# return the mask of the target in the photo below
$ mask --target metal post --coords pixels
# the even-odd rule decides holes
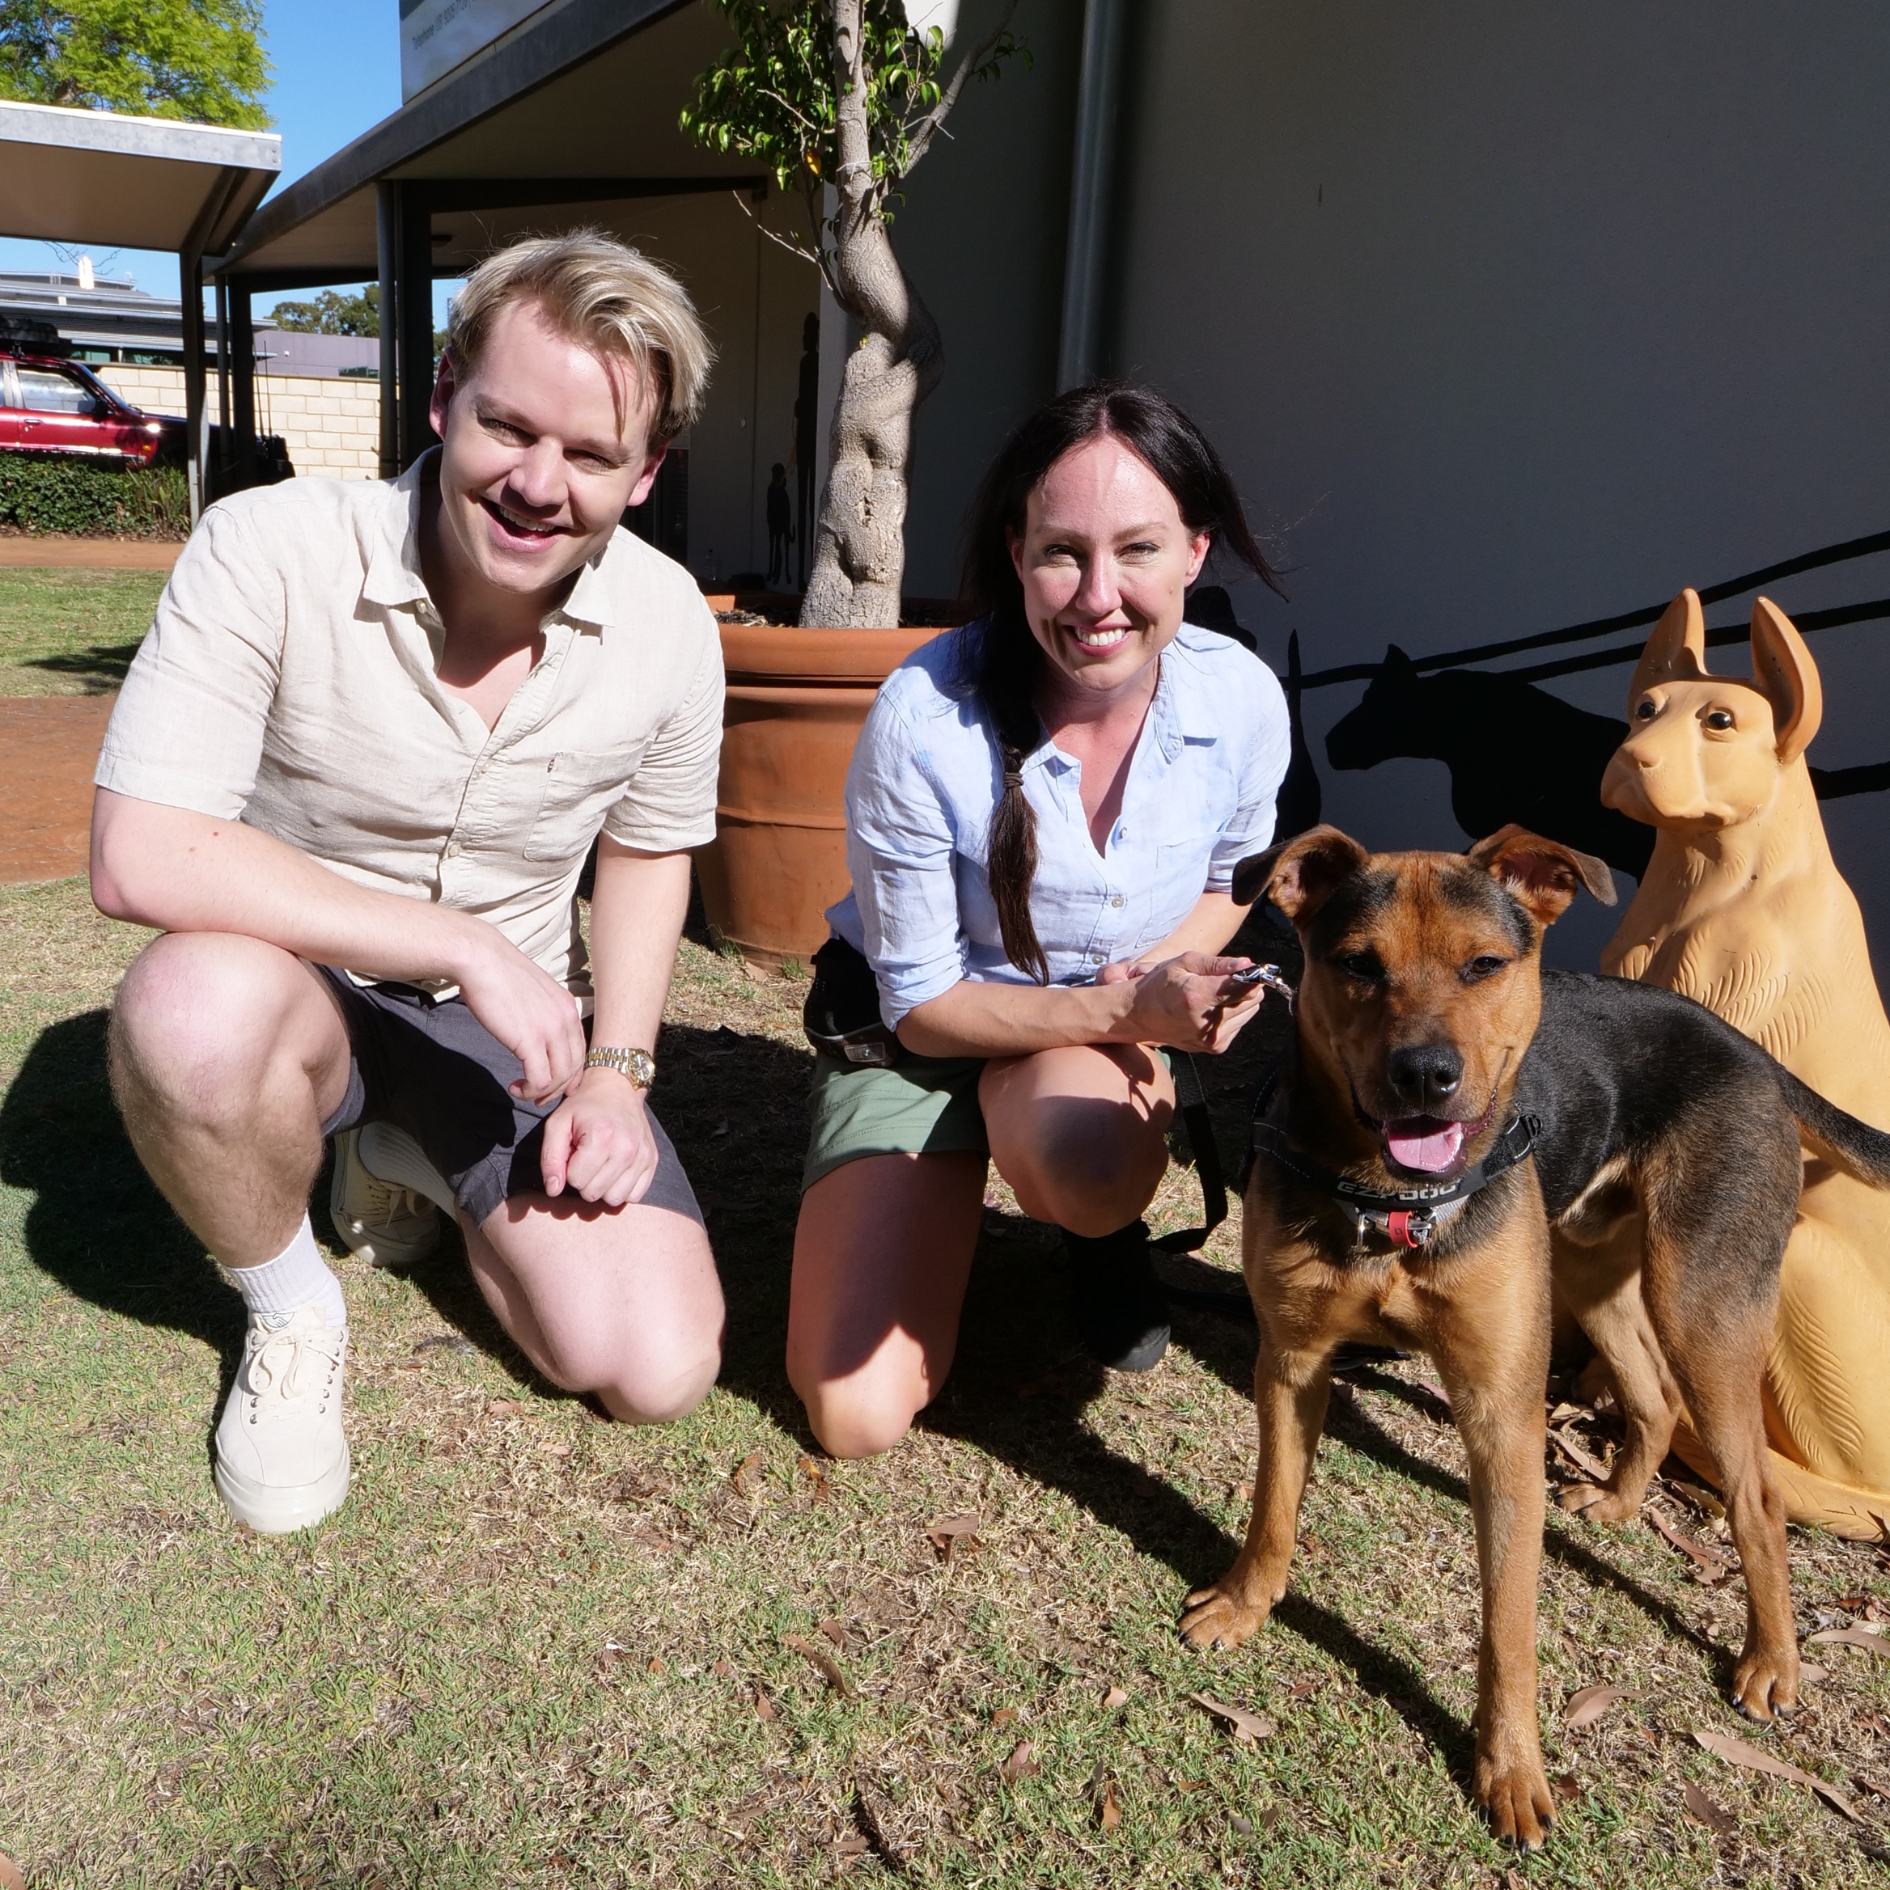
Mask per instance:
[[[430,206],[424,184],[404,183],[398,186],[401,194],[397,292],[400,464],[403,471],[436,442],[428,415],[433,380],[432,257]]]
[[[243,485],[252,484],[258,459],[255,393],[255,353],[251,290],[243,282],[226,278],[230,340],[231,430]]]
[[[227,289],[222,274],[218,273],[215,279],[214,299],[218,401],[218,450],[215,456],[213,487],[214,496],[221,497],[232,489],[230,478],[235,459],[232,451],[228,333],[229,325]]]
[[[201,252],[186,250],[180,254],[181,320],[186,417],[186,462],[189,511],[193,528],[200,518],[205,504],[204,463],[206,413],[205,360]]]
[[[1059,392],[1092,379],[1102,368],[1104,297],[1126,12],[1123,0],[1087,0],[1082,50],[1057,382]]]
[[[400,186],[384,180],[376,184],[377,244],[379,280],[379,472],[382,479],[396,478],[400,470],[400,442],[397,367],[398,308],[397,265],[400,243]]]

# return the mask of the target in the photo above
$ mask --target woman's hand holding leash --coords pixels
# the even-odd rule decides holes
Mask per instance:
[[[1190,951],[1158,963],[1139,962],[1106,964],[1096,975],[1096,984],[1134,983],[1137,987],[1131,1008],[1114,1035],[1119,1040],[1162,1044],[1185,1050],[1218,1053],[1226,1049],[1259,1010],[1267,981],[1255,975],[1265,970],[1244,957],[1225,957]]]

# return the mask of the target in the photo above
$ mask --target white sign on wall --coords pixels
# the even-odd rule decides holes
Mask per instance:
[[[400,0],[401,72],[403,104],[524,19],[547,4],[549,0]]]

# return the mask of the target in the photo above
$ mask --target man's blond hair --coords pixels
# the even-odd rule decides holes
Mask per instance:
[[[650,400],[652,443],[668,443],[699,417],[714,355],[689,295],[674,276],[636,250],[593,228],[524,240],[493,254],[478,267],[451,305],[447,346],[462,374],[475,371],[500,310],[516,301],[535,301],[555,329],[599,355],[627,361]]]

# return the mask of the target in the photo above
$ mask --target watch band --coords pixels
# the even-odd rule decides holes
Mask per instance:
[[[655,1060],[649,1051],[638,1048],[593,1047],[586,1057],[586,1068],[608,1068],[624,1076],[638,1089],[647,1090],[652,1086],[656,1072]]]

